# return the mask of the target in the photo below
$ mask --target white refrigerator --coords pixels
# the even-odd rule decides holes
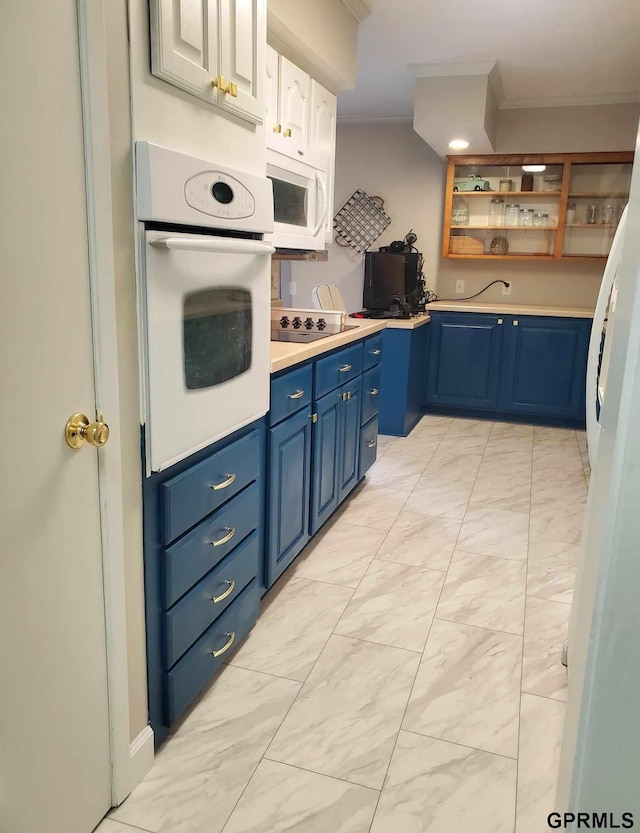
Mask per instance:
[[[583,537],[583,548],[569,630],[569,689],[556,804],[558,811],[612,813],[634,812],[636,826],[640,826],[640,554],[640,165],[634,167],[628,208],[608,262],[600,310],[605,309],[616,274],[612,308],[608,317],[600,380],[596,374],[602,320],[595,322],[587,389],[588,434],[592,471]],[[597,395],[602,401],[598,424],[595,420]]]

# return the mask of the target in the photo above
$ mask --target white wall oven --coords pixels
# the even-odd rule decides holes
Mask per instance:
[[[267,175],[273,186],[274,232],[267,238],[279,249],[313,251],[322,251],[325,247],[324,232],[325,220],[329,210],[326,171],[267,149]]]
[[[272,191],[269,180],[189,157],[140,141],[136,147],[137,187],[137,214],[141,222],[139,284],[140,336],[147,475],[163,469],[259,418],[267,412],[269,405],[270,262],[273,248],[262,236],[273,228]]]

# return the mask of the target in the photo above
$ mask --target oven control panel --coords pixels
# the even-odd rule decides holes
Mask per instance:
[[[228,220],[249,218],[255,213],[255,199],[247,187],[237,179],[230,175],[219,171],[206,171],[190,178],[185,184],[184,191],[187,204],[194,209],[212,217]]]

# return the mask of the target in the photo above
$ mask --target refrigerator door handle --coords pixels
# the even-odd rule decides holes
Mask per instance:
[[[590,466],[594,466],[598,446],[600,427],[596,410],[596,403],[599,397],[598,382],[598,365],[599,361],[603,328],[612,289],[620,262],[626,225],[627,207],[625,207],[613,241],[604,272],[594,315],[590,338],[587,366],[586,387],[586,420],[587,442]]]

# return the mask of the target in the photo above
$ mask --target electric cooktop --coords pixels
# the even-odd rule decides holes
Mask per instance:
[[[320,332],[316,330],[312,331],[308,331],[300,329],[271,329],[271,341],[307,343],[357,328],[357,325],[349,325],[334,327],[327,325],[325,329]]]

